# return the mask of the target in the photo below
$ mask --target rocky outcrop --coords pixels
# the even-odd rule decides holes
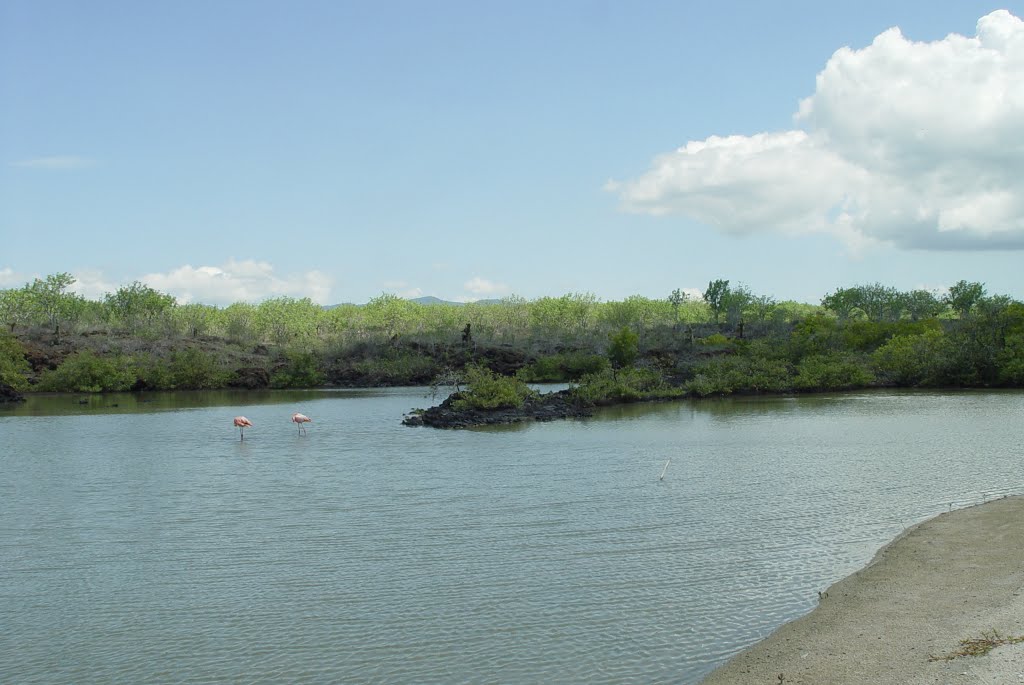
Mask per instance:
[[[462,396],[458,393],[453,394],[439,405],[426,410],[408,415],[403,420],[403,424],[409,426],[426,426],[438,428],[463,428],[477,426],[515,423],[525,421],[546,421],[559,419],[588,417],[592,415],[592,407],[579,401],[568,389],[557,392],[539,395],[526,400],[521,408],[505,408],[489,410],[477,409],[456,409],[453,405]]]

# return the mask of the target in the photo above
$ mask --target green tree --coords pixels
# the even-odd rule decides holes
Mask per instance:
[[[932,292],[926,290],[918,289],[905,294],[904,299],[905,308],[912,320],[916,321],[922,319],[932,318],[937,316],[944,311],[946,306],[944,302]]]
[[[970,313],[973,307],[985,296],[986,292],[983,284],[976,282],[969,282],[961,280],[949,288],[949,291],[945,298],[945,302],[958,314],[961,319],[966,318]]]
[[[639,355],[639,337],[627,326],[623,326],[619,331],[609,336],[608,358],[614,370],[622,369],[633,365]]]
[[[728,280],[718,279],[708,283],[708,287],[703,294],[703,298],[710,308],[714,317],[715,324],[719,322],[721,314],[728,305],[728,298],[730,291]]]
[[[860,308],[863,298],[862,288],[857,287],[852,288],[841,288],[825,296],[821,302],[821,306],[834,312],[840,321],[844,321],[849,318],[854,311]]]
[[[28,286],[17,289],[9,289],[0,291],[0,320],[9,327],[9,332],[14,333],[17,326],[24,327],[31,322],[33,311],[33,297]]]
[[[672,308],[673,314],[673,326],[678,325],[681,306],[688,300],[688,295],[680,289],[676,287],[667,298]]]
[[[61,272],[56,274],[49,275],[44,279],[35,279],[28,289],[31,296],[34,308],[42,318],[53,330],[55,338],[59,343],[61,332],[61,324],[74,319],[81,310],[81,298],[73,293],[68,292],[68,288],[77,281],[70,273]]]
[[[107,293],[104,297],[104,304],[114,319],[122,324],[130,331],[136,333],[141,329],[149,327],[156,318],[168,312],[176,305],[176,299],[171,295],[162,293],[140,282],[136,281],[129,285],[120,287],[113,293]]]

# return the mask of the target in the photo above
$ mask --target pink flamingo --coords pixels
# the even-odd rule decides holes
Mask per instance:
[[[240,441],[244,439],[244,428],[253,426],[252,422],[244,416],[238,416],[234,418],[233,424],[240,429],[241,436]]]
[[[291,421],[297,424],[300,433],[304,433],[306,432],[305,428],[302,424],[313,421],[310,418],[300,413],[294,413],[291,418]]]

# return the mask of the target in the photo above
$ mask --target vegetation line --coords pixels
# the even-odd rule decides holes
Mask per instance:
[[[92,301],[72,293],[73,277],[60,273],[0,293],[0,397],[28,391],[94,392],[223,388],[369,387],[395,385],[454,385],[452,412],[530,409],[552,417],[527,384],[541,382],[571,382],[570,396],[558,398],[563,415],[582,408],[622,402],[749,393],[809,392],[875,387],[1024,387],[1024,304],[1007,296],[987,294],[983,284],[960,281],[943,294],[920,290],[904,292],[877,283],[838,289],[816,305],[777,301],[721,279],[710,282],[701,299],[691,299],[678,289],[662,300],[637,296],[605,303],[586,293],[528,300],[512,297],[493,303],[421,305],[387,294],[363,304],[322,308],[308,299],[276,298],[256,304],[236,303],[224,308],[185,303],[137,282]]]

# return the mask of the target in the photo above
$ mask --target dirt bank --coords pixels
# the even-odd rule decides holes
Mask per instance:
[[[748,684],[901,684],[1024,683],[1024,644],[1004,645],[983,656],[954,656],[965,649],[960,641],[998,634],[1002,639],[1024,636],[1024,497],[1012,497],[937,516],[913,528],[879,552],[869,566],[833,585],[812,613],[786,625],[711,674],[703,685]]]

